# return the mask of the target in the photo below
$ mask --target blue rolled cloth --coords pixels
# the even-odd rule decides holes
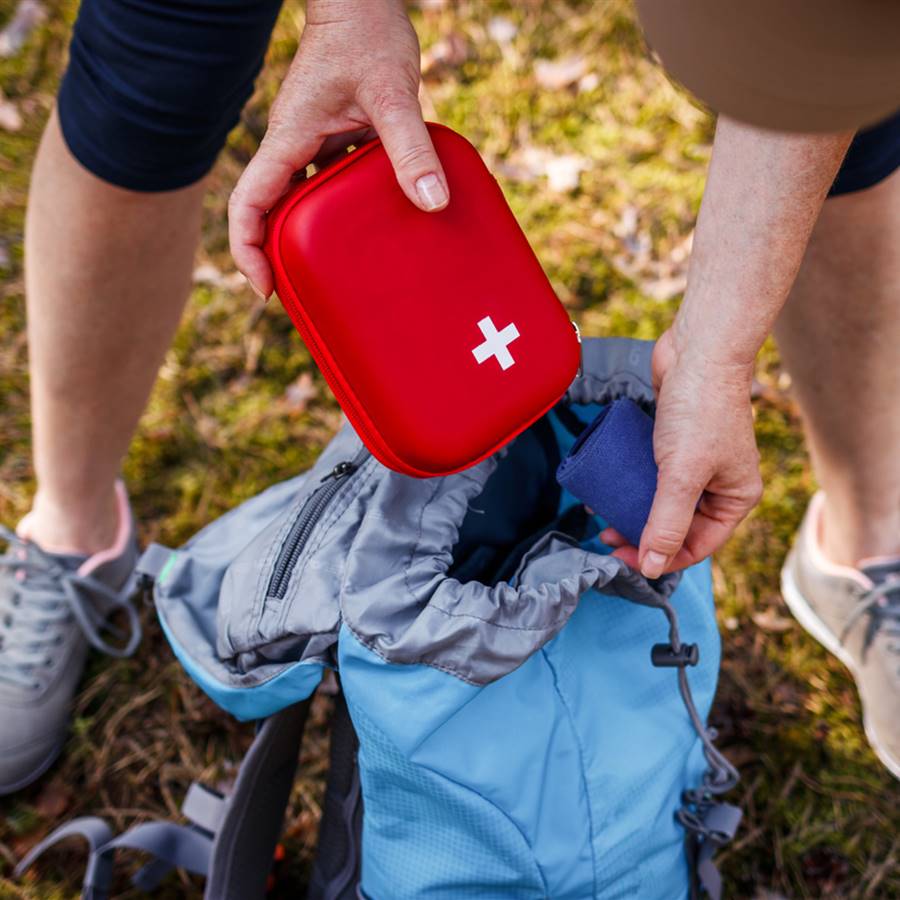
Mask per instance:
[[[557,469],[557,480],[567,490],[618,531],[632,544],[637,546],[651,509],[657,482],[657,469],[653,452],[653,419],[631,400],[626,398],[616,400],[604,409],[579,437]]]

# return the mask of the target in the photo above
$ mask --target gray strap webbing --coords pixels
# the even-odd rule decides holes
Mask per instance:
[[[742,811],[739,807],[729,804],[717,803],[710,806],[705,812],[702,819],[708,837],[719,844],[723,844],[733,839],[742,818]]]
[[[155,580],[159,575],[175,552],[169,548],[156,543],[151,543],[141,555],[135,568],[137,574],[149,577]]]
[[[733,839],[742,818],[742,810],[734,805],[712,802],[703,808],[702,812],[696,817],[694,823],[689,825],[682,818],[682,823],[693,833],[693,839],[689,843],[692,858],[689,858],[689,865],[692,871],[692,881],[712,900],[720,900],[722,893],[722,878],[713,860],[714,853]],[[692,896],[696,896],[695,889]]]
[[[112,851],[119,849],[131,849],[144,851],[154,856],[154,862],[142,868],[133,879],[136,886],[145,890],[153,889],[170,869],[178,867],[202,876],[207,873],[212,847],[212,837],[190,826],[184,826],[169,822],[148,822],[132,827],[100,848],[99,854],[112,856]]]
[[[82,900],[108,900],[112,877],[113,858],[117,849],[141,850],[154,858],[134,875],[133,884],[143,890],[152,890],[175,866],[207,877],[205,896],[209,900],[252,900],[263,897],[296,768],[303,731],[310,704],[309,698],[265,720],[239,770],[234,790],[227,798],[196,782],[191,785],[181,810],[194,824],[184,825],[168,822],[144,822],[116,836],[106,822],[96,817],[77,818],[55,830],[29,852],[14,870],[17,878],[47,850],[68,837],[78,836],[87,840],[90,851],[83,881]]]
[[[183,837],[188,844],[196,842],[193,834],[201,834],[207,843],[203,850],[206,856],[202,875],[207,873],[213,837],[220,825],[227,811],[228,798],[200,782],[193,782],[190,786],[181,807],[182,814],[192,822],[191,828],[183,830],[194,832]],[[146,891],[154,890],[172,869],[181,864],[168,857],[152,851],[156,857],[136,873],[133,879],[135,886]],[[172,839],[178,841],[183,839],[179,834],[173,834]],[[184,828],[173,824],[172,828]]]
[[[181,811],[194,825],[211,834],[217,833],[227,812],[229,798],[199,782],[193,782],[190,786],[181,807]]]
[[[349,713],[343,693],[339,691],[336,695],[331,727],[330,756],[326,793],[323,799],[316,854],[307,889],[307,900],[357,900],[357,888],[361,863],[362,797],[357,757],[359,744]]]
[[[48,849],[73,835],[86,838],[90,849],[82,889],[82,900],[108,900],[112,877],[115,850],[122,848],[140,850],[152,855],[155,859],[136,873],[132,882],[142,890],[151,890],[173,867],[181,867],[198,874],[205,874],[208,869],[212,846],[212,837],[192,827],[166,822],[152,822],[140,824],[113,838],[112,830],[104,820],[92,816],[73,820],[57,829],[30,851],[15,869],[15,876],[19,876]]]
[[[296,770],[302,736],[311,701],[307,699],[272,716],[263,723],[250,749],[242,762],[234,788],[229,798],[227,812],[216,834],[204,896],[209,900],[253,900],[264,897],[267,878],[271,871],[274,854]]]
[[[20,876],[48,849],[71,836],[83,837],[88,843],[90,852],[82,885],[82,900],[106,900],[112,879],[112,858],[97,852],[113,837],[113,832],[104,820],[94,817],[83,817],[74,819],[56,829],[37,845],[19,862],[14,871],[15,878]]]

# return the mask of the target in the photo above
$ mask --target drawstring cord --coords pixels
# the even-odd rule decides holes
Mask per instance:
[[[722,892],[721,877],[712,861],[713,853],[733,838],[741,818],[741,810],[737,807],[719,802],[715,798],[733,788],[740,780],[739,772],[713,743],[717,735],[715,729],[706,726],[696,707],[686,670],[688,665],[695,665],[699,658],[696,646],[682,644],[677,615],[669,599],[665,597],[660,606],[669,623],[669,646],[655,647],[652,658],[655,665],[677,667],[679,691],[693,726],[702,743],[707,766],[700,787],[682,792],[682,805],[674,816],[687,832],[686,844],[692,883],[692,898],[699,897],[702,889],[713,900],[719,900]]]

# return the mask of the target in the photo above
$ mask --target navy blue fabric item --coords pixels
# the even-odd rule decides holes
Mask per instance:
[[[653,453],[653,419],[631,400],[623,397],[606,407],[580,436],[557,470],[557,478],[562,486],[617,530],[632,544],[637,546],[649,515],[657,483],[657,470]]]
[[[873,186],[891,175],[900,165],[900,109],[894,115],[880,123],[858,132],[852,141],[841,167],[829,192],[829,196],[837,196],[862,190]]]
[[[464,583],[475,580],[490,584],[495,582],[499,570],[506,570],[511,547],[533,538],[534,534],[556,519],[561,491],[554,477],[560,458],[560,451],[552,427],[546,417],[542,417],[509,445],[478,499],[470,508],[461,526],[453,551],[453,562],[447,574]]]
[[[72,153],[85,168],[109,183],[139,191],[161,191],[185,187],[206,175],[251,94],[282,0],[82,0],[70,47],[70,63],[59,90],[58,113],[63,135]]]

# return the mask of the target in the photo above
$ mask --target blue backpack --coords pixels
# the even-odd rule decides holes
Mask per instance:
[[[740,812],[715,800],[738,780],[704,723],[715,689],[720,654],[708,561],[652,583],[610,555],[597,536],[603,524],[557,485],[557,463],[604,404],[626,396],[651,412],[650,343],[616,339],[585,341],[583,370],[562,403],[494,457],[456,476],[418,480],[390,471],[373,459],[347,425],[308,473],[274,486],[209,525],[178,551],[151,545],[140,562],[139,577],[152,591],[162,628],[186,671],[212,699],[239,719],[263,722],[229,797],[193,784],[182,809],[190,824],[146,822],[115,838],[102,819],[79,819],[56,831],[23,862],[23,867],[63,836],[83,834],[92,846],[84,897],[105,898],[115,849],[135,846],[155,856],[134,878],[139,887],[152,888],[174,865],[207,875],[207,898],[244,900],[262,895],[293,777],[309,699],[328,668],[338,672],[341,689],[333,725],[331,771],[309,897],[384,900],[671,898],[721,894],[711,856],[736,830]]]

